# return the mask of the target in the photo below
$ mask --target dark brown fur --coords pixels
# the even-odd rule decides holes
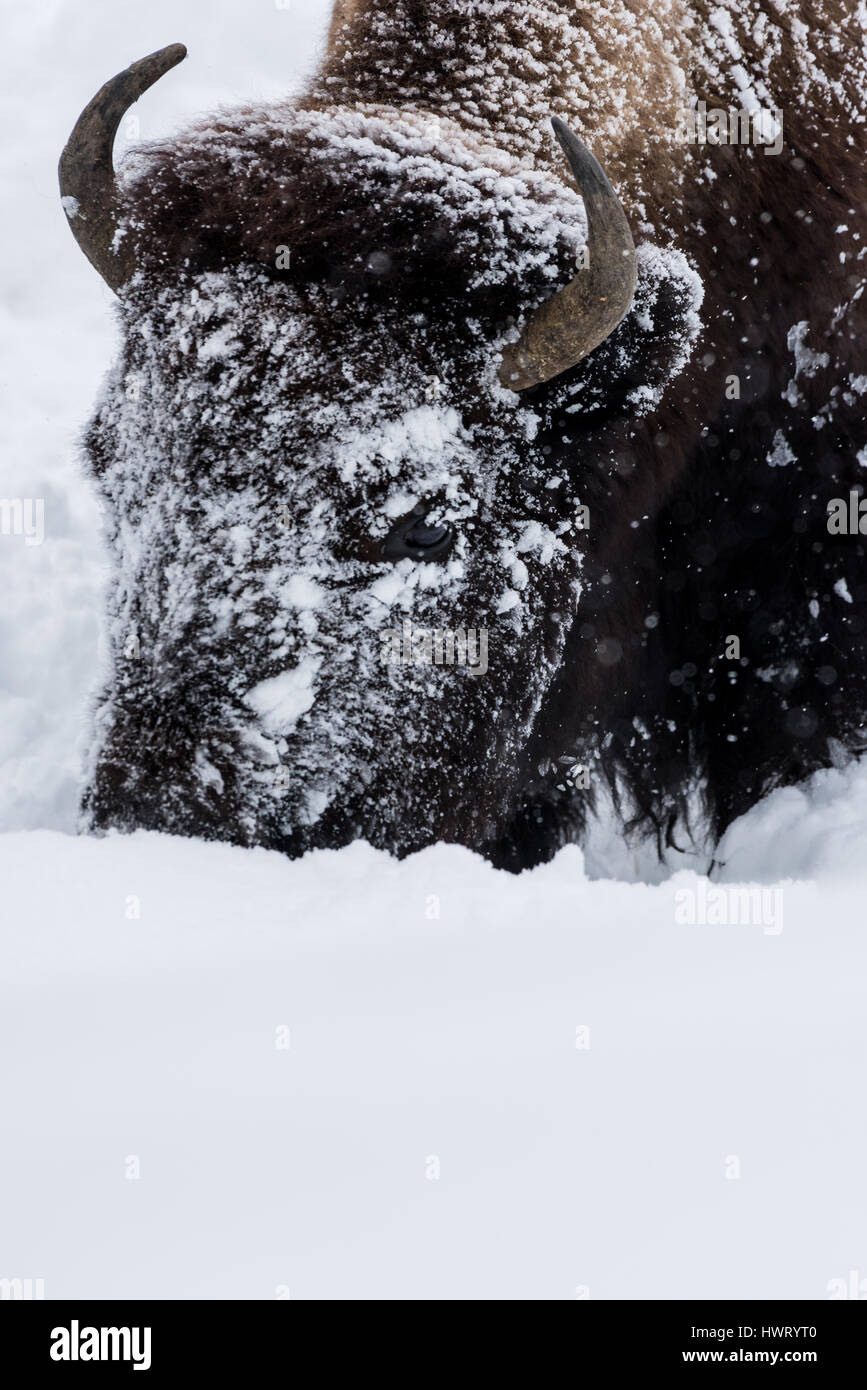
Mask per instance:
[[[691,364],[669,386],[655,413],[637,422],[626,404],[627,388],[663,373],[678,340],[680,310],[674,300],[657,319],[672,328],[649,344],[629,321],[586,363],[526,397],[541,416],[549,468],[579,475],[595,521],[582,602],[533,732],[516,760],[511,790],[485,812],[487,853],[513,868],[544,858],[579,831],[586,807],[561,781],[556,761],[566,753],[601,767],[629,817],[667,837],[700,780],[714,835],[773,786],[788,784],[859,746],[865,699],[863,541],[827,535],[826,501],[863,485],[856,452],[865,445],[861,396],[850,385],[866,371],[863,269],[865,178],[857,113],[862,75],[845,43],[835,52],[831,38],[855,34],[848,5],[799,6],[827,84],[815,81],[775,4],[754,2],[735,33],[746,70],[785,94],[783,150],[777,157],[751,146],[683,147],[673,135],[678,105],[695,99],[729,110],[733,100],[707,4],[509,5],[473,6],[441,0],[366,5],[347,0],[335,11],[326,59],[300,106],[311,112],[358,108],[384,118],[442,118],[442,162],[458,135],[480,158],[494,145],[521,171],[562,168],[542,118],[548,108],[563,115],[605,163],[641,238],[671,244],[689,255],[705,283],[704,336]],[[225,157],[192,139],[148,152],[145,174],[127,185],[127,212],[147,280],[254,262],[276,280],[275,247],[292,245],[291,284],[326,286],[341,311],[413,313],[424,307],[435,284],[438,308],[430,338],[431,371],[459,340],[461,316],[475,315],[492,336],[551,291],[549,285],[516,276],[487,289],[467,287],[502,227],[425,221],[424,205],[383,173],[380,198],[355,197],[352,171],[330,161],[309,130],[289,142],[253,110],[225,118]],[[805,321],[803,344],[829,361],[795,381],[790,332]],[[469,387],[460,392],[466,424],[483,426],[491,406]],[[592,394],[604,383],[604,401],[577,421],[563,412],[577,390]],[[479,823],[458,808],[449,836],[480,846]],[[783,467],[768,464],[781,430],[794,457]],[[761,18],[771,59],[749,36]],[[687,92],[678,93],[669,58],[687,74]],[[742,641],[739,662],[723,656],[730,635]],[[330,312],[318,325],[325,341],[337,331]],[[740,378],[740,399],[727,400],[726,381]],[[840,601],[841,581],[854,602]]]

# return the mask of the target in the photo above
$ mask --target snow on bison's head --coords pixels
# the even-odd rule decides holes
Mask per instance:
[[[641,420],[685,361],[697,328],[698,284],[680,255],[634,245],[621,206],[596,160],[558,121],[554,126],[584,197],[549,173],[530,170],[449,122],[412,111],[276,106],[226,113],[136,157],[120,180],[112,172],[111,142],[126,105],[185,54],[177,45],[140,62],[106,85],[82,115],[60,162],[64,208],[81,247],[117,294],[124,343],[86,436],[87,459],[106,503],[114,576],[109,599],[109,666],[99,700],[85,810],[91,827],[156,828],[299,852],[360,837],[401,854],[441,838],[496,852],[549,766],[593,725],[617,652],[567,673],[575,719],[570,729],[546,713],[585,594],[635,546],[650,482],[638,456]]]

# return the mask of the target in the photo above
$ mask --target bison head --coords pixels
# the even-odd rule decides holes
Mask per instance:
[[[571,753],[578,726],[593,727],[603,693],[594,664],[571,680],[577,719],[548,721],[546,749],[533,751],[587,590],[599,581],[597,539],[648,519],[631,453],[636,429],[684,358],[697,327],[695,283],[678,254],[634,247],[623,211],[601,168],[559,121],[554,125],[582,193],[425,113],[361,107],[241,109],[141,152],[121,182],[111,167],[113,133],[127,105],[185,54],[173,45],[108,82],[83,114],[60,161],[64,209],[84,252],[117,293],[124,344],[86,437],[87,458],[106,502],[115,573],[110,602],[110,666],[99,702],[85,811],[92,827],[156,828],[299,852],[361,838],[403,854],[440,838],[496,851],[556,752]]]

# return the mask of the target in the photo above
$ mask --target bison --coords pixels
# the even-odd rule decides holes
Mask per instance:
[[[218,113],[171,139],[138,148],[115,175],[111,143],[126,108],[186,55],[180,44],[150,55],[107,83],[82,113],[59,163],[63,207],[81,248],[116,294],[123,345],[83,440],[87,466],[104,501],[114,573],[108,597],[109,658],[98,700],[82,816],[90,830],[148,828],[300,853],[361,838],[401,856],[439,840],[461,843],[516,871],[581,838],[599,791],[612,796],[627,834],[654,834],[661,855],[684,834],[709,845],[764,793],[859,751],[867,681],[860,517],[866,449],[864,82],[863,10],[843,1],[613,0],[590,6],[530,0],[337,0],[323,63],[299,99]],[[855,524],[831,526],[829,511],[843,499]]]

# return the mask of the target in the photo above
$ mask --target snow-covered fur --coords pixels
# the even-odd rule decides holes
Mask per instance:
[[[297,851],[361,837],[402,854],[439,838],[469,844],[512,868],[536,862],[579,834],[596,785],[605,777],[636,821],[667,833],[700,778],[715,832],[772,785],[797,779],[856,743],[864,702],[862,541],[826,533],[825,502],[859,482],[864,387],[861,126],[864,19],[834,6],[657,4],[381,3],[346,2],[336,12],[327,59],[302,102],[227,112],[140,156],[125,172],[123,235],[133,238],[140,269],[119,300],[124,346],[87,436],[89,462],[107,501],[117,576],[110,597],[110,667],[98,706],[86,811],[91,827],[145,826]],[[638,294],[627,319],[591,357],[553,383],[516,396],[497,385],[498,355],[514,324],[573,275],[584,238],[583,212],[545,130],[548,109],[559,110],[608,166],[640,241]],[[674,133],[679,109],[696,98],[710,105],[784,110],[785,141],[778,157],[754,147],[686,147]],[[486,668],[384,660],[405,623],[413,630],[485,633]],[[439,564],[382,559],[382,539],[417,503],[455,535],[451,553]],[[738,659],[725,657],[729,635],[742,643]]]

